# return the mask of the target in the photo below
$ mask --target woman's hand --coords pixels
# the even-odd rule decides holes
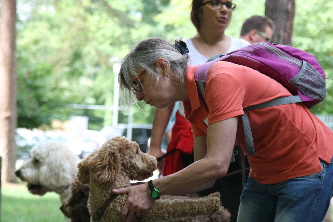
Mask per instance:
[[[128,197],[126,202],[123,207],[121,212],[122,220],[125,222],[131,222],[134,217],[141,217],[147,214],[149,210],[153,205],[155,203],[155,199],[151,198],[149,194],[149,188],[147,183],[143,183],[145,184],[116,189],[113,189],[112,192],[119,195],[120,194],[128,194]]]

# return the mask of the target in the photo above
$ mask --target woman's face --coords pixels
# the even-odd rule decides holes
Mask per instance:
[[[159,70],[158,72],[161,76],[157,82],[153,75],[144,70],[144,71],[137,76],[140,78],[135,78],[132,85],[134,84],[136,89],[141,89],[137,90],[133,89],[133,93],[134,92],[138,101],[143,101],[151,106],[154,106],[158,108],[163,108],[170,105],[174,103],[175,101],[173,96],[175,92],[175,88],[171,81],[169,76],[164,75]]]
[[[203,26],[204,27],[220,28],[225,29],[227,28],[230,22],[232,16],[232,12],[231,7],[232,1],[228,0],[215,0],[211,1],[207,0],[204,0],[201,7],[201,13],[200,16],[199,14],[201,30]],[[222,7],[219,9],[217,8]]]

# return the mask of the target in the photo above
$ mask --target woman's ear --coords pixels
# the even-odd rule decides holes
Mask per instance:
[[[165,59],[161,58],[158,58],[156,61],[157,69],[161,69],[161,73],[164,75],[166,73],[168,73],[169,69],[168,71],[169,67],[168,63]]]

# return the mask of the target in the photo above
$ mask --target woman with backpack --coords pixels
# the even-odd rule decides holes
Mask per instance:
[[[196,30],[196,35],[190,38],[185,41],[189,50],[189,65],[196,65],[205,63],[208,59],[216,54],[220,53],[224,54],[247,46],[249,43],[243,39],[235,38],[226,34],[227,29],[231,24],[236,8],[236,4],[229,0],[225,1],[216,0],[212,1],[200,0],[191,0],[191,10],[190,15],[191,21]],[[194,146],[193,135],[191,131],[190,123],[185,118],[184,110],[182,103],[178,102],[174,105],[179,108],[175,114],[175,120],[172,124],[171,139],[168,145],[165,158],[160,158],[164,156],[161,147],[162,139],[173,111],[172,105],[161,109],[156,109],[154,116],[152,132],[148,153],[159,159],[159,168],[163,176],[166,176],[174,173],[193,163],[193,150]],[[236,222],[242,188],[242,181],[245,177],[242,176],[240,159],[240,148],[236,147],[234,152],[239,154],[232,158],[235,160],[230,164],[228,176],[218,179],[212,188],[199,192],[199,196],[205,196],[218,190],[221,194],[221,201],[231,214],[231,222]],[[245,170],[247,175],[249,170]]]
[[[292,95],[289,91],[279,83],[255,70],[229,62],[221,61],[214,63],[207,73],[204,99],[200,96],[194,76],[196,69],[200,66],[189,66],[185,42],[179,42],[174,45],[162,39],[150,38],[140,42],[123,60],[120,72],[120,84],[127,96],[125,101],[133,103],[133,92],[137,100],[158,108],[163,108],[177,101],[183,101],[186,117],[191,124],[194,136],[194,163],[178,172],[140,185],[112,190],[117,194],[128,194],[127,201],[122,210],[123,219],[128,222],[137,217],[145,215],[160,195],[181,195],[206,189],[214,185],[215,180],[225,175],[228,169],[235,144],[239,144],[246,155],[247,153],[241,117],[246,113],[250,120],[254,144],[255,154],[247,156],[252,170],[242,193],[238,221],[248,221],[252,222],[269,221],[294,222],[313,221],[317,222],[322,220],[329,206],[333,188],[333,167],[331,163],[333,154],[333,132],[301,103],[294,103],[253,110],[244,112],[243,108]]]

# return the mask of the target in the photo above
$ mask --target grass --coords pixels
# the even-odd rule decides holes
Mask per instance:
[[[65,217],[59,209],[61,205],[59,197],[57,194],[51,192],[46,194],[43,196],[34,195],[28,192],[25,184],[2,184],[1,191],[2,191],[1,216],[1,221],[4,222],[65,222]]]

